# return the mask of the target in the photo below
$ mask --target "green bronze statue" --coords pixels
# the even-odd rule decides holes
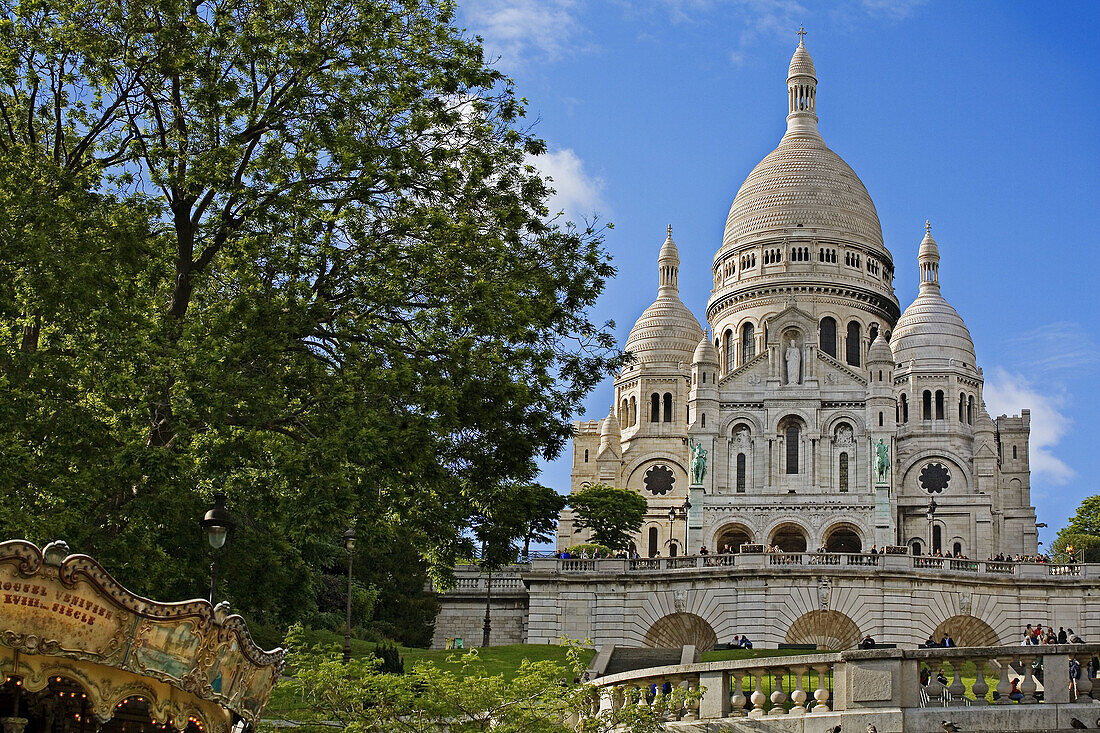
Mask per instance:
[[[875,459],[875,470],[878,483],[885,484],[887,481],[888,472],[891,466],[888,447],[884,443],[881,437],[875,447],[876,454]]]
[[[707,469],[706,462],[707,450],[703,448],[701,444],[691,441],[691,453],[690,466],[692,474],[692,485],[702,485]]]

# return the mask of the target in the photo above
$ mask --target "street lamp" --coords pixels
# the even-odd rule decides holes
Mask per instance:
[[[690,553],[690,549],[688,543],[688,512],[692,506],[689,500],[685,499],[684,504],[679,507],[674,506],[669,508],[670,534],[670,553],[673,540],[673,531],[675,519],[683,518],[685,522],[685,553]]]
[[[356,539],[354,521],[342,535],[343,544],[347,555],[348,567],[348,582],[346,606],[345,630],[343,652],[343,664],[349,663],[351,656],[351,619],[352,597],[352,562]]]
[[[217,570],[218,552],[225,544],[229,535],[236,526],[231,514],[225,508],[226,496],[220,492],[214,495],[214,505],[205,514],[200,524],[212,549],[211,574],[211,581],[209,598],[210,604],[214,605],[217,580]]]
[[[933,496],[926,510],[926,514],[929,524],[929,555],[933,555],[935,550],[933,536],[934,519],[937,508],[937,506]]]

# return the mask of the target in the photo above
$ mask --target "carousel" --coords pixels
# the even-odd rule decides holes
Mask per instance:
[[[212,605],[205,600],[161,604],[130,593],[89,556],[70,554],[66,543],[54,542],[41,549],[30,543],[18,540],[0,543],[0,672],[4,683],[0,691],[0,721],[4,733],[239,733],[255,728],[283,666],[283,650],[263,651],[252,641],[242,617],[229,614],[227,604]]]

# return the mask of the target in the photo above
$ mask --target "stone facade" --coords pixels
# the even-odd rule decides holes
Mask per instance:
[[[565,638],[591,641],[597,646],[679,646],[690,643],[703,650],[732,642],[734,635],[747,635],[757,647],[774,648],[781,644],[808,644],[831,649],[849,649],[869,633],[877,642],[910,649],[948,632],[960,646],[1017,645],[1027,624],[1064,626],[1089,641],[1100,639],[1100,605],[1092,601],[1100,592],[1100,565],[1057,565],[958,560],[905,555],[744,553],[734,556],[582,560],[539,559],[495,577],[493,594],[493,643],[510,643],[522,627],[526,643],[554,644]],[[453,635],[480,642],[485,603],[485,578],[473,567],[459,568],[459,589],[445,593],[434,644],[438,647]]]
[[[874,204],[856,173],[824,143],[816,124],[816,69],[801,41],[788,68],[788,127],[778,146],[753,169],[734,199],[712,267],[713,287],[706,311],[707,332],[678,298],[679,254],[670,229],[658,255],[658,296],[633,327],[624,348],[635,357],[614,380],[614,399],[607,419],[575,424],[571,492],[599,482],[636,491],[647,498],[650,511],[633,545],[642,557],[681,555],[757,542],[793,552],[818,549],[849,553],[895,544],[923,554],[939,551],[981,559],[1001,553],[1026,555],[1037,552],[1036,516],[1030,502],[1028,455],[1029,416],[990,418],[982,400],[983,377],[967,327],[939,290],[939,249],[928,224],[918,252],[921,291],[903,314],[893,290],[894,259],[884,243]],[[560,550],[590,538],[568,510],[562,514],[557,541]],[[696,485],[689,476],[689,451],[694,443],[707,450],[707,475]],[[876,447],[881,444],[891,467],[880,476],[875,472]]]

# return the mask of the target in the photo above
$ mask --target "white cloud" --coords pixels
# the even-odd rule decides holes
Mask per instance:
[[[1061,321],[1048,324],[1011,339],[1020,362],[1029,373],[1039,372],[1062,375],[1069,371],[1080,373],[1081,370],[1093,371],[1100,362],[1100,352],[1090,335],[1080,323],[1069,321]]]
[[[585,171],[583,162],[572,149],[567,148],[537,156],[528,156],[527,162],[537,168],[542,176],[552,179],[550,185],[555,191],[549,203],[551,216],[563,210],[567,218],[580,224],[586,219],[606,208],[602,195],[604,184],[601,178],[589,176]]]
[[[499,56],[503,65],[512,68],[520,66],[533,55],[555,60],[575,45],[581,28],[574,14],[575,4],[573,0],[473,0],[463,7],[463,16],[471,31],[483,37],[488,58],[492,59]]]
[[[1030,464],[1033,473],[1054,484],[1063,484],[1075,477],[1076,473],[1072,468],[1054,454],[1054,449],[1067,431],[1070,421],[1060,410],[1065,403],[1065,395],[1050,395],[1041,393],[1023,376],[998,367],[994,371],[993,377],[986,379],[983,392],[988,411],[991,416],[1019,414],[1022,409],[1031,409]]]

